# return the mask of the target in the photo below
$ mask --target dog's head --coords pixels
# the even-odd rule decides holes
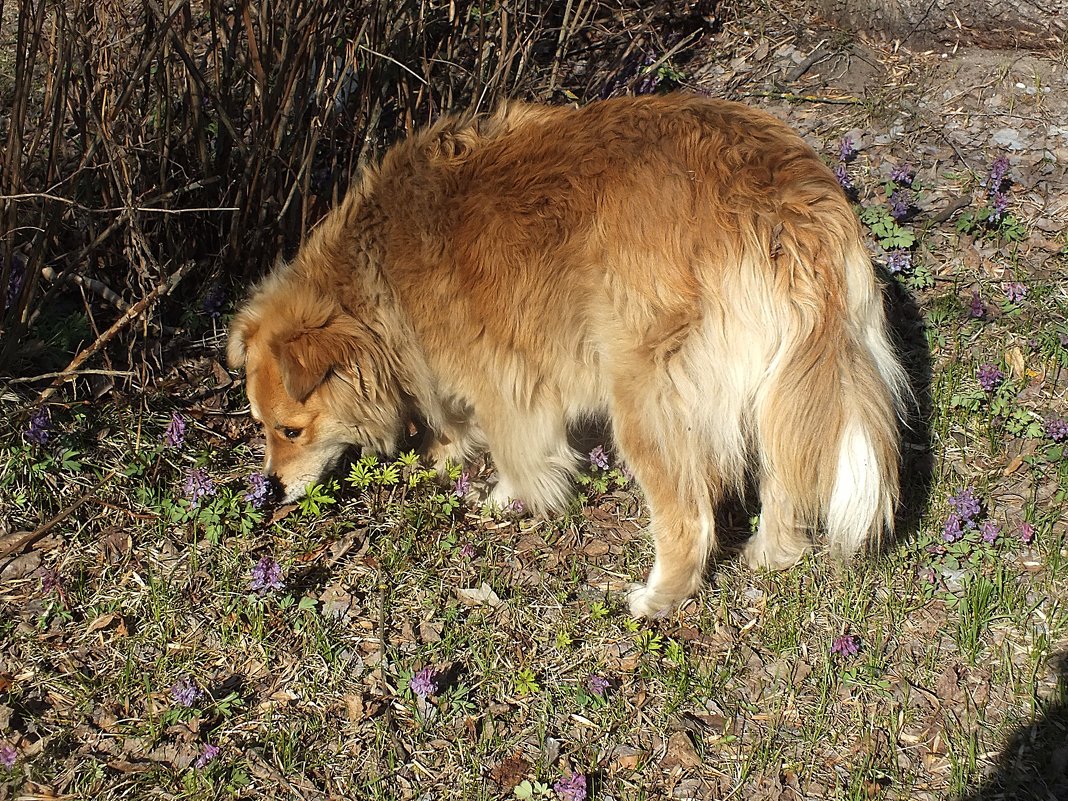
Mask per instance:
[[[405,400],[399,386],[396,356],[389,347],[389,332],[382,331],[381,321],[359,319],[287,268],[281,268],[265,282],[235,318],[229,334],[228,359],[233,368],[244,367],[252,416],[263,426],[266,442],[264,474],[280,482],[286,502],[302,497],[309,485],[319,481],[339,463],[351,445],[387,454],[395,449],[403,425]]]

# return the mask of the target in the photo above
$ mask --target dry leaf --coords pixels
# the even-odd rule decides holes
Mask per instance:
[[[478,588],[457,588],[455,591],[457,597],[462,603],[472,606],[477,606],[487,604],[493,607],[497,607],[502,604],[501,600],[487,583],[483,582]]]
[[[684,730],[671,735],[667,742],[667,751],[660,763],[661,770],[669,771],[678,768],[685,770],[699,766],[702,762],[688,734]]]
[[[523,779],[531,769],[531,763],[523,757],[521,752],[517,751],[514,755],[505,759],[489,770],[489,776],[492,781],[497,784],[501,792],[506,794],[511,792]]]
[[[1025,365],[1023,353],[1020,347],[1015,346],[1005,351],[1005,360],[1010,372],[1014,378],[1021,379],[1025,377]]]

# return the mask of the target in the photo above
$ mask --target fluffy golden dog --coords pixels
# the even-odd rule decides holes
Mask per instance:
[[[677,95],[615,99],[574,108],[510,104],[480,119],[447,118],[390,149],[378,168],[369,168],[301,248],[294,261],[269,274],[232,324],[228,359],[246,368],[252,413],[267,432],[266,467],[293,500],[336,463],[350,444],[388,453],[396,447],[408,420],[422,420],[430,432],[429,457],[460,462],[488,449],[499,473],[490,500],[546,511],[566,503],[579,460],[568,439],[569,424],[591,416],[608,416],[617,447],[638,480],[649,504],[657,557],[647,583],[629,595],[632,612],[656,614],[696,591],[713,544],[715,504],[753,477],[759,488],[762,517],[744,555],[752,565],[777,568],[793,564],[810,544],[810,531],[822,523],[832,552],[848,557],[891,527],[898,494],[898,415],[906,383],[887,336],[881,295],[857,221],[833,174],[799,136],[767,113],[731,102]]]

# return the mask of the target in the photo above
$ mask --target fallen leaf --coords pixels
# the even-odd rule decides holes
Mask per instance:
[[[487,604],[493,607],[497,607],[502,604],[501,600],[487,583],[483,582],[478,588],[457,588],[455,591],[457,597],[462,603],[472,606],[477,606]]]
[[[1025,375],[1025,365],[1023,353],[1020,347],[1015,346],[1005,351],[1005,360],[1011,374],[1018,379],[1022,379]]]
[[[531,763],[518,751],[513,755],[505,759],[490,769],[489,774],[490,779],[497,785],[502,793],[510,793],[524,778],[531,768]]]
[[[668,771],[678,768],[685,770],[699,766],[703,763],[688,734],[681,730],[670,736],[667,742],[667,749],[665,755],[660,762],[661,769]]]

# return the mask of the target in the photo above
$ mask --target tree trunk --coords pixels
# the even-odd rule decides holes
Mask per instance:
[[[1052,50],[1063,48],[1068,30],[1068,0],[927,0],[817,0],[820,10],[824,16],[843,28],[901,42],[914,49],[945,45],[976,45],[989,48]]]

